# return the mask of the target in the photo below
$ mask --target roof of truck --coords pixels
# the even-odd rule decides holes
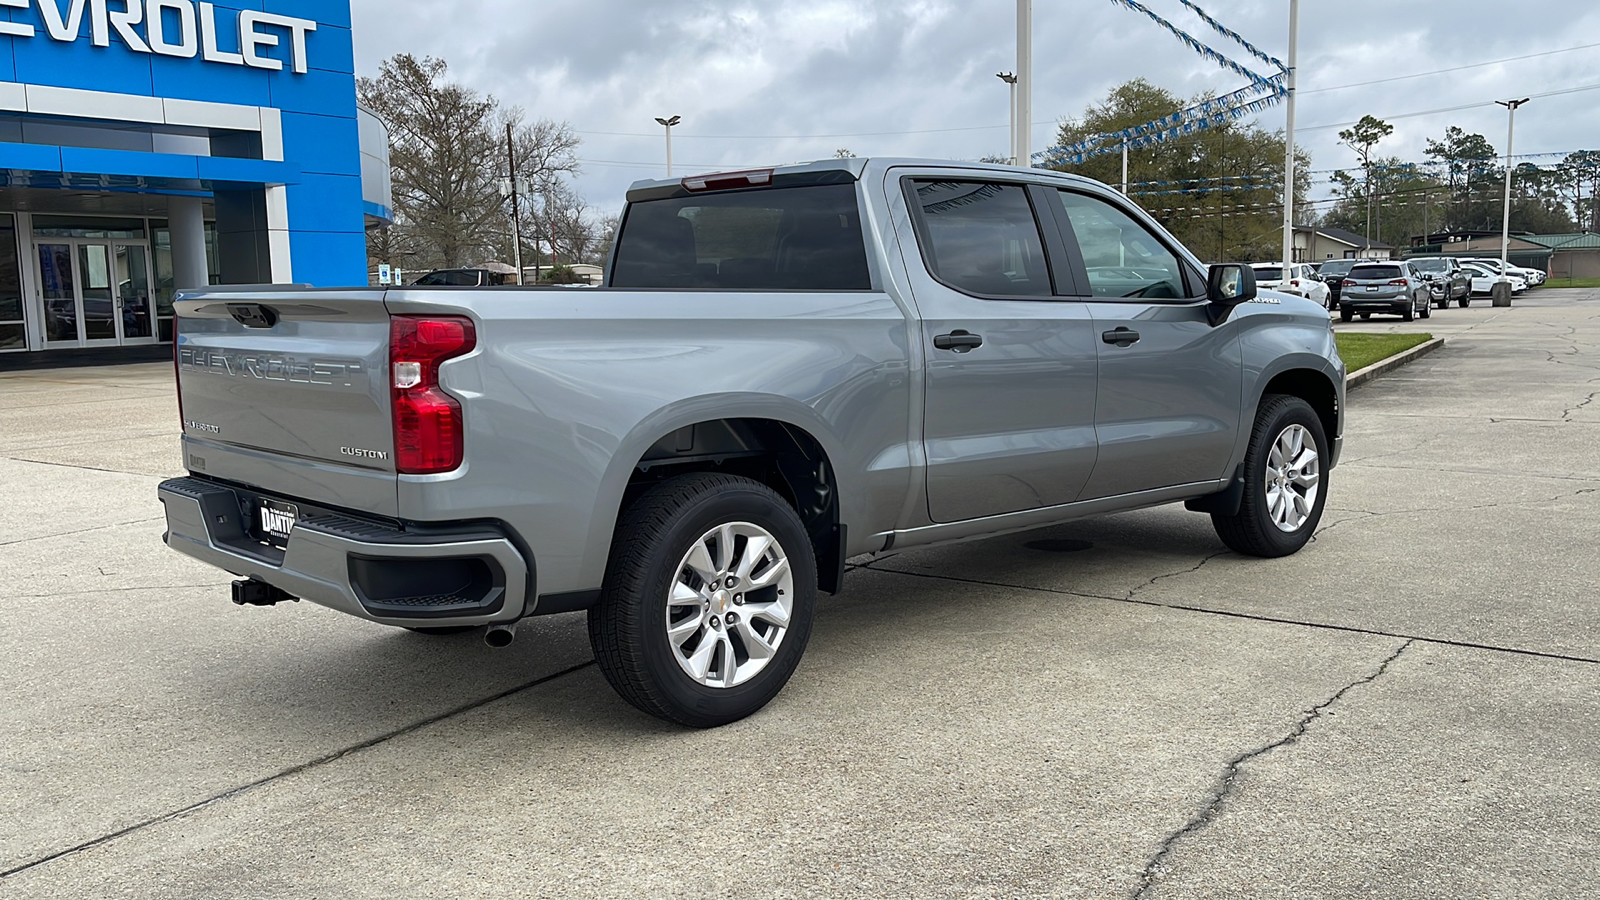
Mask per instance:
[[[861,180],[868,171],[881,171],[894,167],[926,167],[967,169],[1015,175],[1024,172],[1088,184],[1101,184],[1080,176],[1053,170],[962,160],[904,157],[880,157],[864,158],[850,157],[754,168],[694,173],[680,178],[640,180],[632,184],[628,192],[629,199],[633,200],[636,193],[659,197],[662,191],[678,188],[687,181],[709,177],[771,172],[774,177],[835,172],[846,173],[853,180]]]

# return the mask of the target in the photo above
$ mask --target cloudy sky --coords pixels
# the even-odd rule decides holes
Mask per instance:
[[[655,116],[682,115],[674,136],[675,175],[829,157],[841,147],[858,154],[971,159],[1007,151],[1008,98],[995,73],[1015,69],[1015,0],[665,0],[448,0],[353,0],[358,70],[373,75],[383,57],[399,52],[442,57],[460,81],[538,116],[566,122],[583,138],[578,189],[600,211],[615,211],[631,181],[664,176],[664,141]],[[1304,0],[1301,7],[1298,143],[1312,153],[1315,171],[1352,166],[1353,154],[1337,145],[1336,131],[1367,113],[1387,119],[1397,128],[1379,151],[1421,161],[1426,141],[1452,124],[1486,135],[1503,151],[1507,115],[1493,100],[1535,96],[1517,115],[1517,155],[1600,148],[1600,90],[1570,90],[1600,87],[1600,5],[1584,0],[1474,0],[1409,5],[1389,0]],[[1117,84],[1139,76],[1183,96],[1242,88],[1243,80],[1194,54],[1142,15],[1107,0],[1035,2],[1034,149],[1050,145],[1058,118],[1079,113]],[[1198,4],[1273,56],[1287,56],[1289,0],[1200,0]],[[1242,63],[1250,59],[1174,0],[1143,0],[1145,5]],[[1285,115],[1281,106],[1261,113],[1263,126],[1281,128]]]

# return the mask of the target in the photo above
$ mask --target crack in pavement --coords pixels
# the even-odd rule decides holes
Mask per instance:
[[[164,515],[127,522],[109,524],[71,531],[5,541],[0,541],[0,547],[12,546],[27,543],[89,533],[109,529],[118,528],[166,520]]]
[[[1391,654],[1371,673],[1347,685],[1331,697],[1308,710],[1285,736],[1273,742],[1241,754],[1228,762],[1218,783],[1214,786],[1204,807],[1183,826],[1168,836],[1146,864],[1140,876],[1139,888],[1132,894],[1133,900],[1142,900],[1157,886],[1158,880],[1172,873],[1164,864],[1181,840],[1204,829],[1219,817],[1223,804],[1233,795],[1242,767],[1252,760],[1297,742],[1326,711],[1356,688],[1373,683],[1385,674],[1389,668],[1415,641],[1409,639]]]
[[[28,452],[19,450],[0,451],[0,458],[12,461],[52,467],[75,469],[161,480],[180,476],[170,474],[156,475],[144,472],[137,472],[66,463],[47,461],[9,455],[18,452]]]
[[[1572,414],[1588,406],[1595,401],[1596,397],[1600,397],[1600,392],[1592,392],[1580,403],[1563,411],[1562,416],[1563,421],[1570,424],[1574,422],[1571,418]]]
[[[595,660],[585,662],[407,725],[350,746],[339,749],[256,780],[227,790],[179,809],[153,817],[82,843],[11,867],[0,871],[0,881],[54,861],[101,846],[143,829],[173,821],[210,806],[231,799],[292,776],[314,769],[418,731],[456,716],[464,714],[593,666]]]
[[[1432,513],[1477,511],[1493,509],[1523,507],[1540,505],[1600,492],[1600,488],[1583,488],[1570,492],[1566,492],[1551,498],[1543,499],[1512,501],[1498,501],[1491,503],[1468,506],[1431,507],[1402,509],[1383,512],[1357,509],[1348,510],[1340,508],[1337,512],[1359,513],[1362,517],[1355,517],[1338,521],[1320,528],[1313,537],[1319,536],[1351,522],[1366,521],[1371,518],[1382,518],[1423,513]]]
[[[857,567],[882,574],[945,581],[961,584],[1029,591],[1078,599],[1125,603],[1167,610],[1222,617],[1266,624],[1283,625],[1423,643],[1444,647],[1507,654],[1557,661],[1600,665],[1600,658],[1420,635],[1384,631],[1378,629],[1249,613],[1137,598],[1131,592],[1122,596],[1116,596],[1055,588],[877,567],[874,563]],[[1187,570],[1168,574],[1160,577],[1169,578],[1200,571],[1200,565]],[[1211,559],[1228,554],[1222,552]]]

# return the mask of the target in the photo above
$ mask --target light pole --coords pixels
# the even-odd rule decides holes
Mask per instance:
[[[1015,114],[1016,153],[1017,165],[1031,168],[1032,49],[1032,0],[1018,0],[1018,27],[1017,98]]]
[[[666,153],[667,175],[670,179],[672,175],[672,128],[681,122],[681,116],[675,115],[668,118],[657,117],[655,120],[664,127],[666,138]]]
[[[1511,190],[1514,161],[1514,125],[1515,113],[1520,106],[1530,101],[1530,97],[1518,100],[1502,101],[1495,101],[1508,109],[1508,125],[1507,156],[1504,201],[1501,267],[1499,282],[1508,285],[1504,290],[1498,290],[1499,283],[1493,301],[1493,306],[1511,306],[1511,291],[1509,285],[1508,266],[1509,244],[1509,224],[1511,208]]]
[[[1289,281],[1294,247],[1294,190],[1296,178],[1295,136],[1296,114],[1296,74],[1299,0],[1291,0],[1290,11],[1287,88],[1286,149],[1284,200],[1283,269],[1282,276],[1285,282]]]
[[[1009,86],[1010,136],[1010,162],[1013,166],[1018,164],[1017,147],[1017,92],[1018,78],[1014,73],[997,73],[997,77]]]

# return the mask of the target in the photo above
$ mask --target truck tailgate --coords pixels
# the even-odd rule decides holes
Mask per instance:
[[[390,320],[380,291],[277,293],[264,289],[254,293],[222,291],[188,297],[177,303],[177,366],[185,445],[185,466],[192,471],[291,496],[312,496],[325,503],[382,515],[395,514],[396,476],[388,359]]]

